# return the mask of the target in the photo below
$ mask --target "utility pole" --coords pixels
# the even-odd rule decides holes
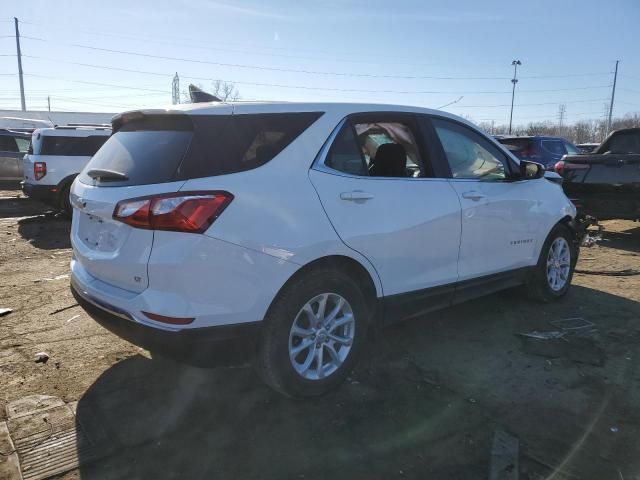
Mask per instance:
[[[51,111],[50,96],[47,96],[48,110],[50,113]]]
[[[566,105],[564,104],[560,104],[558,113],[559,119],[559,129],[561,130],[563,126],[565,116],[566,112]]]
[[[618,68],[619,60],[616,60],[616,64],[615,68],[614,79],[612,90],[611,99],[609,109],[607,125],[606,136],[609,132],[611,128],[612,118],[612,114],[616,87]]]
[[[15,30],[16,44],[17,52],[18,68],[20,89],[21,101],[21,110],[26,112],[26,106],[24,89],[23,74],[21,58],[20,39],[18,23],[17,17],[14,17]]]
[[[517,78],[517,67],[522,64],[520,60],[514,60],[513,59],[512,64],[514,67],[514,75],[512,80],[511,78],[511,81],[513,85],[512,94],[511,107],[509,127],[509,134],[513,133],[512,132],[512,122],[514,102],[515,92],[515,88],[518,81]]]
[[[177,72],[176,72],[173,78],[172,85],[172,101],[173,105],[181,103],[180,102],[179,77]]]

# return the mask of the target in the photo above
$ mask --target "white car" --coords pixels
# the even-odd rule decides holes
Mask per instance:
[[[40,128],[33,131],[28,152],[22,161],[23,179],[22,189],[26,195],[33,199],[41,201],[70,214],[71,208],[69,201],[69,190],[73,180],[107,139],[111,133],[111,128],[107,126],[85,125],[70,125]]]
[[[236,362],[246,357],[254,362],[264,381],[279,391],[292,396],[320,395],[341,382],[352,368],[370,328],[525,283],[527,292],[547,302],[563,296],[569,288],[578,253],[579,237],[574,206],[540,164],[517,160],[497,142],[461,118],[437,110],[383,105],[266,103],[180,105],[173,110],[131,111],[113,118],[113,134],[76,179],[70,192],[73,207],[71,285],[78,302],[107,329],[154,352],[169,353],[180,358]]]

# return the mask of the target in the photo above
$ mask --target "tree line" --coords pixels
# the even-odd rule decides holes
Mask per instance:
[[[572,124],[560,126],[558,123],[549,121],[539,122],[531,122],[527,124],[514,126],[512,129],[512,135],[528,136],[531,135],[554,136],[562,137],[576,144],[585,143],[599,143],[605,138],[607,131],[607,123],[606,119],[599,119],[595,120],[585,120],[576,122]],[[611,131],[625,128],[640,127],[640,113],[635,113],[612,119]],[[477,125],[487,132],[493,135],[504,135],[508,134],[508,125],[495,125],[490,122],[481,122]]]

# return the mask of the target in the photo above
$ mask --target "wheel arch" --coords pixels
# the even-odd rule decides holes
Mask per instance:
[[[377,299],[382,296],[382,287],[376,272],[370,267],[372,271],[361,262],[347,255],[335,254],[317,258],[307,263],[294,272],[280,288],[271,303],[270,308],[283,291],[300,278],[312,271],[325,268],[338,270],[345,273],[354,279],[362,289],[366,297],[374,308],[377,303]]]

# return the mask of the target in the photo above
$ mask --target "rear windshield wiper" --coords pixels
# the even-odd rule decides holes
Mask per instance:
[[[95,180],[104,181],[124,181],[128,180],[128,176],[123,173],[111,170],[103,169],[90,169],[86,174],[90,177]]]

